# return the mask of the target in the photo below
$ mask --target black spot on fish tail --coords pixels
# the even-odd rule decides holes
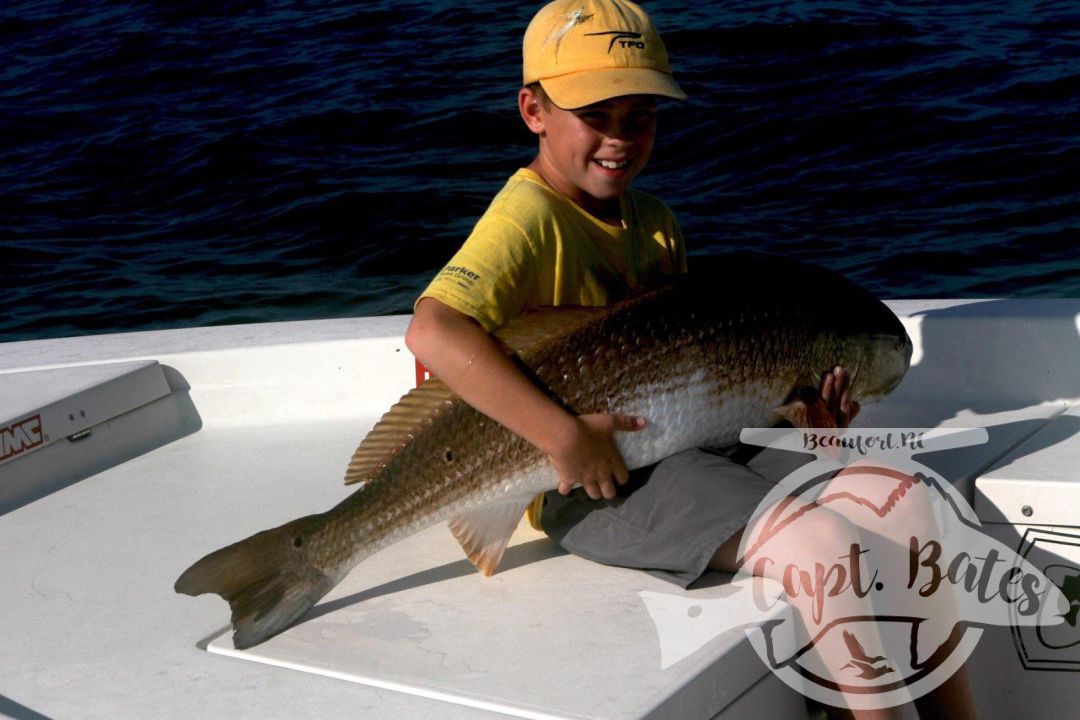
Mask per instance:
[[[258,534],[209,554],[195,563],[180,576],[174,586],[176,592],[195,596],[213,592],[229,602],[232,613],[234,647],[241,649],[252,647],[283,631],[305,615],[336,583],[307,560],[302,551],[303,539],[318,516],[310,516]]]

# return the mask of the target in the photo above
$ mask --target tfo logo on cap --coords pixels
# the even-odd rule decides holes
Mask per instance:
[[[587,37],[598,36],[610,36],[610,42],[608,46],[608,54],[617,46],[621,48],[634,48],[644,50],[646,46],[645,42],[640,39],[644,36],[640,32],[624,31],[608,31],[604,32],[585,33]]]

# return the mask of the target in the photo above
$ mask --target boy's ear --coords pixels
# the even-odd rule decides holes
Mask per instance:
[[[518,101],[520,113],[526,125],[531,132],[540,135],[544,130],[543,99],[531,88],[527,87],[523,87],[519,93]]]

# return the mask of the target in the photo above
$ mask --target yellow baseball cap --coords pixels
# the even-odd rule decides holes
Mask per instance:
[[[674,81],[666,49],[653,22],[641,7],[627,0],[555,0],[537,12],[526,31],[523,44],[523,81],[525,85],[539,82],[552,102],[560,108],[574,109],[619,96],[638,94],[657,95],[682,100],[688,98]]]

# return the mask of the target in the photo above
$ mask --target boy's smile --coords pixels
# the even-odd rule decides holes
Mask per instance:
[[[555,189],[601,220],[616,225],[621,225],[619,199],[649,159],[655,138],[656,124],[656,98],[645,95],[625,96],[570,110],[560,108],[526,88],[520,98],[521,112],[529,128],[540,137],[539,152],[530,167]]]

